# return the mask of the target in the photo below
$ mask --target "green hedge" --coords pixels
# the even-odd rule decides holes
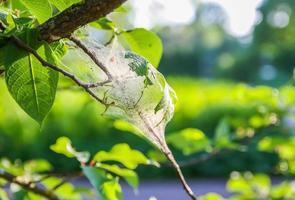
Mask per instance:
[[[16,104],[8,93],[3,81],[0,80],[0,132],[0,157],[7,157],[11,159],[20,159],[25,160],[35,158],[45,158],[55,164],[55,171],[75,170],[76,164],[49,150],[49,145],[53,144],[59,136],[69,136],[76,147],[93,152],[104,149],[108,150],[113,145],[119,142],[127,142],[133,148],[146,152],[152,149],[151,145],[134,134],[124,133],[113,127],[113,120],[100,116],[104,109],[85,94],[78,90],[63,90],[57,93],[56,101],[50,114],[41,127],[26,115]],[[176,108],[175,116],[167,128],[167,134],[187,128],[197,128],[203,131],[209,137],[213,137],[216,128],[222,119],[227,118],[233,134],[242,137],[248,134],[262,135],[285,134],[291,131],[284,122],[284,118],[290,118],[289,108],[295,103],[295,88],[288,86],[278,89],[262,86],[251,87],[244,84],[221,81],[204,80],[182,77],[170,77],[169,82],[176,91],[179,99]],[[185,169],[193,175],[224,175],[233,170],[247,170],[269,172],[276,165],[277,159],[275,155],[262,153],[257,150],[254,140],[248,145],[252,145],[248,152],[238,152],[221,156],[203,164]],[[175,149],[178,160],[186,160],[197,155],[186,157],[179,151]],[[156,169],[151,173],[160,174],[160,170]],[[167,169],[165,175],[172,173]]]

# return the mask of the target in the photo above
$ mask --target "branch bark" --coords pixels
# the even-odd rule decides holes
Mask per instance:
[[[75,30],[87,24],[107,15],[126,1],[127,0],[85,0],[81,3],[75,4],[49,20],[43,24],[39,26],[40,34],[40,39],[46,41],[50,43],[58,40],[62,38],[66,38],[70,36]]]
[[[17,177],[9,173],[2,170],[0,170],[0,178],[1,178],[11,183],[14,183],[18,185],[27,190],[39,195],[46,198],[46,199],[53,200],[59,200],[59,198],[51,191],[44,188],[42,188],[35,184],[30,183],[26,183],[18,180]]]

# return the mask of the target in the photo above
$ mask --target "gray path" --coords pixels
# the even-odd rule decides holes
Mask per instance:
[[[186,193],[183,192],[182,185],[176,180],[158,180],[156,181],[141,181],[137,192],[134,193],[133,189],[129,186],[122,181],[123,199],[126,200],[188,200]],[[213,192],[217,193],[225,197],[229,196],[225,189],[226,185],[226,179],[199,179],[197,180],[188,181],[193,190],[196,194],[201,195],[208,193]],[[86,180],[80,180],[74,184],[77,185],[90,186]],[[157,197],[155,198],[150,197]]]
[[[184,200],[188,199],[187,196],[182,189],[182,186],[176,181],[160,181],[154,182],[151,181],[141,182],[138,190],[138,194],[134,194],[133,190],[125,184],[123,186],[123,194],[125,200],[149,200],[150,197],[153,196],[157,198],[157,200]],[[214,180],[200,180],[190,181],[190,185],[192,189],[196,194],[200,195],[212,192],[215,192],[228,198],[228,194],[225,189],[226,180]],[[155,200],[154,198],[150,200]]]

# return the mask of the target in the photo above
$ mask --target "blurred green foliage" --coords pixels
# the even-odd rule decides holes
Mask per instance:
[[[278,165],[278,158],[275,153],[261,152],[257,145],[262,137],[276,135],[289,136],[294,130],[290,121],[294,118],[289,110],[295,102],[295,89],[288,86],[277,89],[264,86],[258,86],[254,87],[239,83],[219,81],[202,80],[180,77],[169,77],[169,82],[176,91],[179,99],[176,108],[176,113],[174,118],[167,128],[167,135],[168,143],[175,149],[178,160],[184,161],[194,157],[209,153],[214,149],[234,149],[231,153],[218,156],[205,163],[187,168],[187,172],[196,175],[223,175],[234,170],[249,170],[269,172]],[[45,158],[54,163],[56,171],[77,170],[76,164],[51,152],[49,148],[59,136],[70,136],[75,147],[94,153],[98,150],[105,150],[117,143],[128,143],[131,147],[141,150],[161,159],[152,146],[136,135],[121,132],[134,132],[134,128],[119,121],[114,122],[100,115],[104,109],[81,91],[74,89],[69,91],[62,88],[58,91],[56,101],[52,111],[41,128],[22,111],[10,97],[2,81],[0,86],[1,90],[1,111],[0,132],[0,155],[14,159],[18,158],[25,160],[36,158]],[[173,174],[173,170],[155,170],[151,169],[151,173],[167,175]],[[145,168],[139,167],[139,173]],[[236,159],[229,159],[234,155]],[[248,146],[247,150],[242,148]],[[189,137],[194,139],[185,139]]]
[[[41,186],[48,191],[54,191],[54,195],[60,199],[66,199],[77,200],[87,198],[88,199],[115,200],[122,200],[122,190],[119,182],[120,178],[124,179],[135,191],[138,187],[139,183],[138,175],[135,171],[139,165],[157,165],[155,161],[149,159],[139,151],[130,148],[126,143],[114,145],[110,151],[99,151],[92,157],[89,152],[77,152],[73,146],[71,140],[66,137],[59,137],[56,141],[50,148],[56,153],[61,154],[69,158],[75,158],[77,167],[80,167],[82,172],[78,173],[68,173],[64,175],[51,173],[52,167],[50,163],[43,159],[36,159],[23,162],[19,160],[12,162],[8,159],[4,158],[0,159],[0,174],[2,178],[3,174],[7,176],[12,177],[21,183]],[[20,187],[14,184],[10,184],[6,179],[0,179],[0,197],[4,200],[11,198],[16,199],[41,199],[40,193],[35,194],[33,190],[26,190],[26,187]],[[87,187],[78,186],[70,181],[80,178],[84,175],[94,187],[94,191]],[[96,191],[96,198],[93,192]],[[22,196],[17,198],[18,194]]]
[[[249,172],[242,174],[238,172],[233,172],[227,184],[227,189],[231,192],[236,194],[230,199],[236,200],[243,199],[267,199],[271,200],[282,199],[292,199],[295,194],[293,189],[291,183],[285,182],[278,184],[273,185],[271,179],[265,174],[253,174]]]

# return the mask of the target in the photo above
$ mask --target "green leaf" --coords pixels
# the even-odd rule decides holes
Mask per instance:
[[[27,12],[27,8],[23,5],[22,0],[12,0],[14,1],[9,1],[9,7],[14,10],[18,10],[22,12],[23,13]]]
[[[50,18],[52,14],[52,9],[48,1],[49,0],[21,0],[21,1],[24,5],[29,11],[30,13],[36,17],[40,24],[44,22]]]
[[[225,146],[230,143],[230,127],[228,122],[226,118],[223,118],[218,124],[216,128],[215,133],[214,139],[217,146],[220,147],[221,147]]]
[[[94,156],[93,160],[98,162],[111,161],[116,161],[121,163],[130,169],[134,169],[140,164],[150,164],[150,163],[149,159],[144,156],[140,151],[134,150],[131,149],[128,144],[117,144],[112,148],[110,152],[102,151],[99,152]]]
[[[106,196],[106,200],[122,200],[122,190],[120,185],[117,179],[114,179],[103,183],[101,187],[101,193],[105,198]]]
[[[50,146],[50,149],[55,152],[61,154],[62,154],[70,158],[76,157],[75,156],[72,151],[72,147],[70,139],[66,137],[59,137],[56,141],[56,143]]]
[[[151,85],[153,84],[149,77],[148,78],[149,72],[149,67],[148,69],[149,62],[144,58],[138,55],[133,53],[133,52],[126,51],[124,56],[125,58],[130,59],[130,63],[128,64],[131,70],[137,74],[139,76],[144,76],[145,78],[145,82],[144,80],[145,86]]]
[[[59,11],[62,11],[74,4],[79,2],[82,0],[49,0],[49,2],[55,6]]]
[[[84,174],[88,179],[94,188],[98,191],[99,191],[102,184],[104,182],[108,180],[105,170],[99,169],[94,167],[84,166],[82,169]]]
[[[50,45],[51,48],[54,53],[55,58],[58,66],[61,67],[67,68],[67,66],[62,62],[62,58],[64,57],[68,50],[68,44],[67,46],[63,40],[60,40],[51,44]]]
[[[50,110],[54,102],[58,79],[58,74],[57,72],[43,66],[33,55],[10,44],[4,48],[4,64],[6,71],[6,83],[11,94],[15,100],[27,114],[40,123],[41,123]],[[42,58],[51,63],[55,63],[55,60],[52,54],[52,51],[47,44],[40,43],[37,39],[36,33],[32,30],[26,30],[20,37],[24,42],[36,50],[37,52]]]
[[[157,162],[155,166],[160,167],[160,164],[158,163],[163,163],[167,162],[167,159],[164,154],[160,151],[156,149],[151,149],[153,150],[149,150],[147,154],[149,158],[152,158],[150,159],[154,160],[154,162]]]
[[[3,13],[2,11],[1,15],[1,19],[0,19],[2,23],[5,27],[5,30],[2,32],[0,32],[0,36],[4,35],[5,36],[9,36],[13,34],[14,34],[16,27],[16,25],[13,17],[12,14],[8,13]]]
[[[37,159],[33,160],[30,160],[25,162],[23,167],[26,172],[37,173],[49,171],[53,168],[52,167],[51,165],[47,160],[43,159]]]
[[[62,154],[70,158],[74,158],[74,157],[80,162],[85,163],[89,161],[90,156],[89,152],[77,152],[72,146],[71,141],[69,138],[65,137],[61,137],[57,139],[56,143],[50,146],[50,149],[55,152],[61,154]]]
[[[63,182],[66,181],[62,178],[52,177],[52,176],[50,177],[45,179],[40,183],[43,185],[47,188],[54,188],[55,186],[60,184],[63,183],[62,185],[55,190],[54,189],[54,194],[56,194],[59,198],[60,199],[69,199],[78,200],[82,198],[80,193],[76,191],[76,186],[75,186],[69,182]],[[40,197],[35,200],[40,199]]]
[[[240,173],[236,172],[232,172],[231,177],[227,182],[227,183],[226,187],[229,192],[234,192],[238,193],[247,194],[252,193],[252,189],[250,184]]]
[[[292,190],[292,186],[290,182],[285,181],[281,183],[280,184],[273,187],[272,188],[270,194],[271,194],[270,196],[274,199],[288,199],[288,197],[290,198],[295,195],[295,191]]]
[[[232,172],[231,177],[227,183],[227,190],[230,192],[238,193],[238,196],[242,199],[260,199],[265,196],[266,192],[268,193],[270,191],[271,185],[271,181],[269,177],[267,175],[263,174],[253,174],[249,172],[244,173],[243,175],[238,172]]]
[[[8,196],[4,189],[0,188],[0,199],[3,200],[9,200]]]
[[[125,58],[129,59],[132,61],[129,64],[130,67],[132,71],[133,71],[139,76],[147,76],[148,70],[148,61],[143,58],[131,52],[126,52],[125,54]]]
[[[118,179],[114,178],[109,174],[108,174],[102,169],[97,169],[99,168],[84,166],[86,167],[82,167],[83,172],[98,193],[99,197],[98,199],[103,200],[121,200],[122,198],[122,193],[120,183],[119,185]]]
[[[115,174],[125,179],[128,184],[135,189],[138,187],[139,182],[137,174],[132,170],[128,169],[121,168],[116,165],[113,165],[101,164],[100,163],[96,166],[102,169],[108,170],[107,171]]]
[[[163,46],[160,38],[154,33],[142,28],[137,28],[139,29],[136,29],[121,33],[119,37],[123,39],[123,40],[127,45],[130,49],[132,51],[142,56],[148,60],[154,67],[158,67],[162,54],[163,50]]]
[[[61,60],[66,53],[67,53],[68,49],[68,47],[63,40],[60,40],[51,44],[50,45],[51,48],[54,53],[54,56],[55,54],[57,60]]]
[[[239,145],[232,142],[231,137],[230,126],[228,120],[229,119],[224,118],[220,120],[216,128],[214,137],[214,141],[217,148],[224,148],[235,149],[242,148],[242,146],[239,146]]]
[[[210,148],[210,143],[208,139],[202,131],[197,129],[192,128],[188,128],[175,133],[170,134],[167,138],[167,142],[182,151],[185,155],[189,155],[197,152],[206,150],[209,146]]]
[[[21,189],[15,192],[13,192],[13,200],[22,200],[26,199],[27,195],[28,195],[28,191],[24,189]]]

